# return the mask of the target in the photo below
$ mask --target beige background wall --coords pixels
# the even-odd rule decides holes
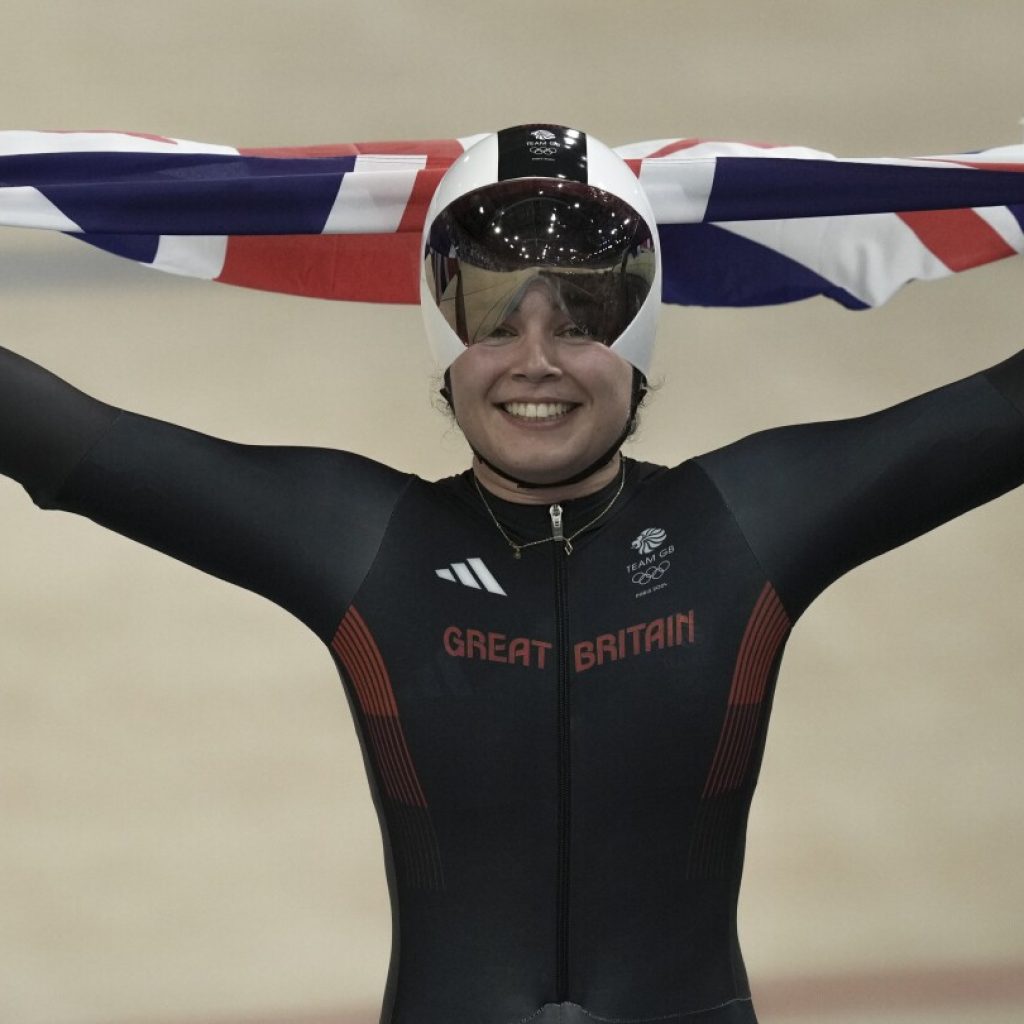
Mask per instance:
[[[231,1020],[373,1019],[386,965],[388,919],[376,829],[345,703],[328,657],[302,627],[268,604],[65,515],[39,513],[16,486],[0,480],[0,1021],[6,1024],[113,1024]],[[848,155],[940,153],[1019,141],[1024,104],[1024,6],[1018,0],[806,2],[402,2],[6,0],[0,33],[0,127],[133,129],[246,146],[462,135],[534,118],[575,122],[610,143],[684,135],[803,143]],[[803,620],[788,650],[752,830],[741,920],[746,952],[765,1021],[928,1020],[1018,1020],[1024,1003],[1021,756],[1024,571],[1021,494],[1009,496],[853,574],[829,591]],[[56,237],[0,232],[0,339],[106,400],[240,440],[345,446],[430,477],[461,469],[466,451],[429,402],[429,366],[415,309],[319,303],[161,277]],[[913,287],[880,312],[851,314],[825,303],[741,312],[667,309],[658,362],[665,381],[633,454],[673,462],[767,424],[862,413],[992,364],[1021,346],[1022,269],[1016,260],[945,283]]]

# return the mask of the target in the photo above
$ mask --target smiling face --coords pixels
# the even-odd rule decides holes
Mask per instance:
[[[451,387],[455,416],[471,447],[488,461],[514,477],[539,485],[552,484],[582,471],[607,451],[625,428],[631,412],[632,367],[573,320],[550,285],[538,279],[525,290],[515,308],[481,340],[470,346],[451,366]],[[541,492],[537,499],[547,501],[566,498],[598,489],[618,471],[615,460],[564,493]],[[495,492],[509,489],[500,476],[477,463],[478,476]]]

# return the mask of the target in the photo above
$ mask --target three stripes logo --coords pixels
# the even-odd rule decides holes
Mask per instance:
[[[470,557],[464,562],[451,563],[449,568],[436,569],[435,573],[439,578],[475,589],[483,589],[490,593],[502,596],[508,596],[481,559],[477,557]]]

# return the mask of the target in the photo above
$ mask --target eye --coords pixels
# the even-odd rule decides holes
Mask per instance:
[[[486,342],[499,342],[512,339],[517,336],[517,331],[506,322],[495,327],[486,335],[479,340]]]
[[[557,330],[556,336],[570,340],[597,340],[597,333],[591,328],[585,324],[581,324],[569,322]]]

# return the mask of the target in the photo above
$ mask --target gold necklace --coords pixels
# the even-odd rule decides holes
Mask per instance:
[[[608,513],[621,494],[624,488],[626,470],[625,461],[620,458],[621,470],[619,484],[614,495],[598,514],[568,537],[563,536],[562,523],[562,506],[556,503],[548,507],[552,523],[552,536],[517,544],[504,528],[488,503],[475,473],[471,471],[474,484],[481,501],[498,531],[513,551],[513,557],[517,560],[521,558],[521,551],[527,548],[553,541],[561,541],[567,556],[572,554],[573,550],[572,542],[581,534],[592,527]]]

